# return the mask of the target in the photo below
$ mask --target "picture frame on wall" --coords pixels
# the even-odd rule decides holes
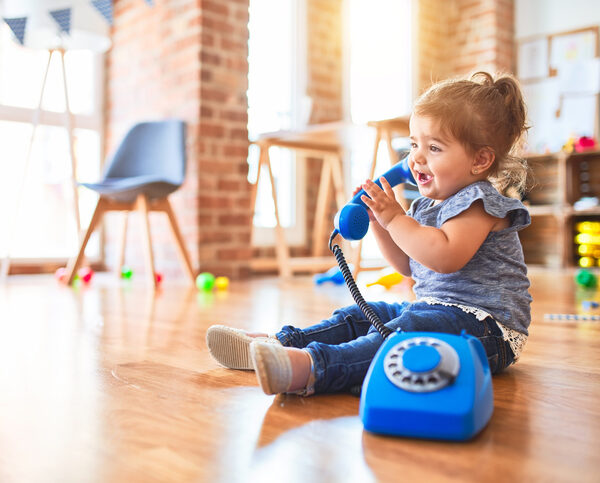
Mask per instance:
[[[518,74],[521,80],[538,80],[547,77],[549,72],[549,66],[548,62],[549,56],[548,52],[549,44],[546,38],[542,37],[521,43],[518,50]]]
[[[588,60],[598,57],[599,53],[599,45],[598,47],[599,36],[598,27],[590,27],[586,28],[569,31],[549,36],[549,76],[556,76],[560,67],[565,64]]]
[[[518,47],[518,76],[523,86],[523,90],[528,109],[531,128],[528,133],[527,150],[531,153],[545,153],[559,151],[569,139],[587,136],[599,137],[600,83],[600,65],[599,26],[595,26],[521,40]]]

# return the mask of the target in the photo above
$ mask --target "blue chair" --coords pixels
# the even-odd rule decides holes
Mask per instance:
[[[73,281],[84,256],[85,248],[91,235],[107,211],[139,211],[143,217],[142,225],[148,278],[155,287],[157,283],[154,267],[148,215],[149,211],[161,211],[167,214],[179,253],[187,273],[193,284],[196,278],[171,206],[167,197],[182,185],[185,177],[186,156],[185,135],[185,124],[180,119],[139,123],[133,126],[126,135],[112,157],[108,160],[102,179],[96,183],[81,183],[81,185],[97,192],[100,196],[88,228],[82,240],[77,256],[69,261],[67,268],[69,285]],[[119,258],[119,269],[123,264],[127,217],[127,212],[124,219],[123,236]]]

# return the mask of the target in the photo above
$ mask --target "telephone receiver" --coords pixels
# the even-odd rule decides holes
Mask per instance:
[[[336,215],[334,222],[335,227],[344,239],[351,241],[360,240],[366,235],[369,227],[369,217],[365,203],[361,200],[361,196],[366,194],[365,190],[360,190]],[[393,187],[401,183],[407,182],[416,186],[416,183],[408,165],[408,156],[407,156],[380,177],[375,182],[381,189],[381,178],[385,178],[388,183]]]

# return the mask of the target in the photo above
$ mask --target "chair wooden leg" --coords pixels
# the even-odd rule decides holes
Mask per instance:
[[[151,239],[149,221],[148,213],[149,213],[148,201],[146,195],[140,194],[136,201],[136,208],[142,216],[141,224],[142,228],[142,234],[146,263],[146,269],[148,280],[155,289],[157,286],[157,282],[155,273]]]
[[[124,267],[125,256],[126,242],[128,226],[129,212],[125,211],[123,214],[120,243],[119,247],[119,251],[117,257],[117,276],[120,276],[123,265]]]
[[[67,284],[71,284],[74,280],[78,269],[85,255],[85,249],[91,235],[98,225],[102,218],[106,210],[106,200],[100,197],[91,219],[89,226],[81,242],[79,250],[77,255],[69,260],[67,267]]]
[[[172,232],[174,236],[179,255],[183,263],[185,269],[192,283],[195,284],[195,274],[190,259],[189,255],[185,247],[184,241],[178,226],[177,221],[171,206],[167,198],[166,198],[160,201],[163,209],[167,214]]]

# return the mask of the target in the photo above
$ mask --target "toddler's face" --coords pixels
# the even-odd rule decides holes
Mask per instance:
[[[469,155],[461,143],[442,132],[437,121],[428,117],[423,117],[413,114],[410,120],[410,128],[411,150],[409,158],[409,166],[417,183],[420,194],[434,200],[444,200],[478,179],[471,173],[475,155]]]

